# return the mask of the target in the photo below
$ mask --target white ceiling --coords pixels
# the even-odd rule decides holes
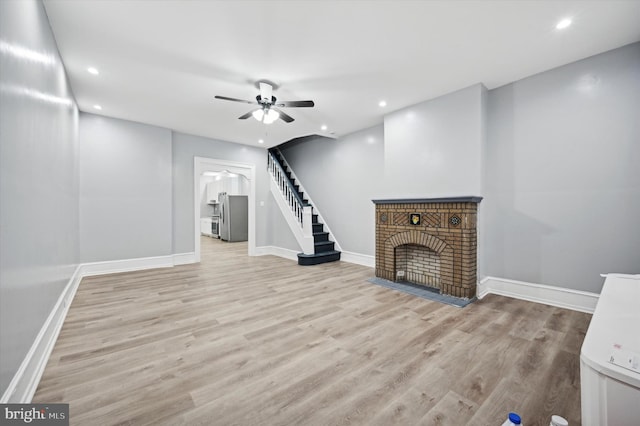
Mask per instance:
[[[80,110],[151,124],[207,137],[258,146],[259,138],[269,147],[299,136],[319,134],[339,136],[383,122],[383,114],[481,82],[491,89],[518,79],[640,40],[640,1],[479,1],[267,1],[223,1],[45,0],[45,7]],[[253,100],[258,93],[254,81],[267,78],[280,86],[273,94],[281,100],[315,100],[316,108],[284,109],[296,122],[265,125],[253,119],[236,119],[252,109],[251,105],[215,100],[214,94]],[[570,16],[574,23],[564,31],[555,30],[557,21]],[[99,68],[98,77],[86,72],[88,66]],[[104,107],[100,113],[92,108],[97,103]],[[389,105],[380,109],[378,102],[384,99]],[[319,128],[325,123],[329,129],[324,132]]]

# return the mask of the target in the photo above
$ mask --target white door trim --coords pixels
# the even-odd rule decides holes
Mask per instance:
[[[219,172],[224,170],[245,176],[249,182],[248,211],[249,209],[248,228],[248,256],[256,256],[256,238],[255,234],[256,224],[256,172],[255,165],[226,160],[201,157],[194,157],[194,219],[193,223],[194,235],[194,244],[195,262],[200,262],[201,258],[200,233],[200,178],[204,172]]]

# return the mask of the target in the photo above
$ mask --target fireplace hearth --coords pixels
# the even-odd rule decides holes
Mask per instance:
[[[376,277],[397,282],[409,282],[437,290],[442,294],[461,298],[470,299],[476,296],[477,266],[477,204],[481,201],[482,197],[452,197],[445,198],[373,200],[376,211]]]

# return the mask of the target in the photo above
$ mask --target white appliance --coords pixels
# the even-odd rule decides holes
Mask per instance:
[[[218,198],[220,206],[220,239],[232,242],[248,240],[248,197],[245,195],[229,195],[225,192],[219,194]]]
[[[201,234],[204,235],[208,236],[212,236],[212,219],[207,217],[208,218],[201,218],[200,222]]]
[[[580,358],[581,386],[581,405],[582,425],[587,426],[637,426],[640,422],[640,310],[637,305],[640,300],[640,275],[607,274],[606,279],[582,346]]]

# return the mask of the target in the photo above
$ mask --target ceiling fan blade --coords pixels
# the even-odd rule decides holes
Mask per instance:
[[[216,94],[215,98],[217,99],[231,101],[244,103],[251,104],[255,104],[255,102],[234,98],[223,96],[217,96]]]
[[[247,119],[252,116],[253,112],[257,111],[255,110],[253,110],[237,118],[242,120]]]
[[[282,101],[276,105],[279,107],[314,107],[314,101],[310,100],[307,100],[303,101]]]
[[[279,118],[286,122],[286,123],[290,123],[294,121],[294,118],[292,117],[280,110],[272,107],[273,110],[279,113]]]
[[[260,95],[261,99],[266,100],[271,100],[272,96],[272,86],[269,84],[264,82],[260,82],[259,84],[260,90]]]

